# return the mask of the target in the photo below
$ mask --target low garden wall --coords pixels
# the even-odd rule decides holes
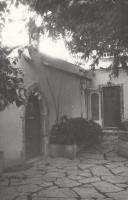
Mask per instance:
[[[107,132],[103,133],[102,143],[101,144],[103,153],[107,155],[111,154],[115,154],[115,153],[125,157],[128,157],[128,131],[110,131],[112,132]]]
[[[102,150],[102,151],[104,154],[108,154],[113,152],[116,153],[118,148],[118,135],[116,134],[112,135],[106,134],[104,134],[101,142]]]
[[[118,153],[122,156],[128,157],[128,131],[126,131],[121,133],[120,132],[118,139]]]

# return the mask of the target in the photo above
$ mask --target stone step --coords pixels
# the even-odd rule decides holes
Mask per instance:
[[[109,135],[107,136],[111,135],[109,136],[115,135],[124,134],[128,133],[128,131],[117,129],[103,129],[103,135]]]

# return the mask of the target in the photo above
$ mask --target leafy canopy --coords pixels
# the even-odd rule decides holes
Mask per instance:
[[[13,63],[17,62],[14,60],[12,65],[8,57],[9,53],[10,53],[10,49],[6,48],[3,47],[2,49],[0,46],[0,111],[6,109],[4,108],[10,104],[15,102],[17,106],[19,106],[24,103],[24,98],[20,92],[23,88],[24,91],[23,84],[23,76],[22,72],[19,68],[15,67],[15,64]]]
[[[24,98],[23,94],[20,93],[20,91],[24,90],[23,85],[23,75],[22,71],[18,68],[17,68],[15,64],[17,59],[15,58],[11,61],[9,58],[9,54],[11,53],[13,49],[5,47],[2,46],[2,40],[0,43],[0,111],[5,109],[10,103],[14,103],[15,102],[17,106],[19,106],[24,103]],[[5,13],[9,11],[7,9],[8,5],[8,1],[0,1],[0,32],[3,27],[4,27],[5,17]]]
[[[46,0],[17,0],[17,2],[28,4],[30,7],[43,16],[45,26],[49,32],[49,36],[56,37],[61,34],[64,38],[69,49],[74,53],[80,52],[83,58],[88,58],[92,54],[93,50],[96,50],[96,55],[93,57],[95,62],[93,66],[97,63],[99,58],[103,55],[103,52],[109,52],[114,54],[114,60],[113,67],[117,71],[117,66],[121,63],[123,68],[127,71],[127,62],[128,40],[128,0]]]
[[[92,66],[93,68],[103,54],[103,52],[111,52],[114,56],[113,66],[114,74],[118,76],[118,67],[120,63],[124,70],[128,69],[127,63],[128,57],[128,0],[14,0],[8,0],[6,1],[0,1],[0,30],[4,27],[5,13],[8,12],[9,3],[16,3],[17,6],[20,3],[27,4],[35,11],[42,16],[43,20],[42,29],[38,30],[44,33],[44,29],[48,30],[49,35],[56,38],[62,35],[68,47],[72,53],[81,53],[82,57],[86,59],[93,55],[94,62]],[[0,42],[0,110],[2,110],[11,103],[16,102],[19,106],[23,101],[23,99],[19,92],[22,88],[21,87],[23,80],[20,75],[20,71],[15,67],[11,63],[8,57],[11,49],[3,48]],[[95,49],[96,54],[94,55],[92,54]]]

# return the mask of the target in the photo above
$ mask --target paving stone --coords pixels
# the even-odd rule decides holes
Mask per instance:
[[[41,187],[33,184],[32,183],[28,185],[22,185],[18,187],[17,186],[17,191],[20,193],[26,194],[25,193],[35,192],[41,189]]]
[[[48,182],[52,182],[56,180],[56,177],[48,177],[44,176],[42,180]]]
[[[57,190],[59,187],[55,185],[49,187],[47,188],[41,188],[39,192],[38,190],[35,194],[37,194],[42,191],[44,190],[45,191],[49,190],[47,189],[53,190]]]
[[[34,185],[38,185],[42,184],[43,181],[41,177],[39,178],[35,178],[37,177],[33,178],[29,178],[31,179],[27,180],[27,184],[29,182],[30,185],[32,183]]]
[[[47,169],[46,163],[42,164],[41,163],[37,163],[37,169],[39,170],[46,171]]]
[[[126,160],[125,165],[127,168],[128,166],[128,162]]]
[[[121,157],[114,153],[115,154],[109,153],[111,154],[107,154],[107,159],[110,161],[121,162],[125,162],[127,159],[123,157]]]
[[[70,176],[70,175],[73,176],[79,175],[80,172],[77,170],[73,171],[75,170],[66,170],[66,172],[65,170],[66,174]]]
[[[65,167],[65,170],[70,171],[74,171],[78,169],[78,167],[76,166],[72,166],[73,164],[70,166],[70,165]]]
[[[23,173],[19,172],[15,172],[13,168],[13,171],[11,170],[7,172],[5,171],[6,172],[2,174],[2,177],[5,177],[3,178],[8,177],[22,177],[23,175]]]
[[[59,167],[57,166],[65,167],[70,165],[71,161],[72,161],[73,164],[73,160],[68,159],[64,158],[60,158],[62,157],[58,158],[55,158],[49,159],[49,162],[51,166],[54,166]]]
[[[110,183],[109,183],[102,181],[101,182],[93,183],[92,183],[99,191],[103,193],[116,192],[122,191],[122,188],[116,186]]]
[[[68,198],[64,198],[58,197],[60,198],[56,197],[58,198],[50,198],[52,197],[48,198],[49,197],[43,198],[45,197],[41,198],[43,197],[37,197],[37,196],[32,199],[33,200],[78,200],[75,198],[70,198],[66,199]],[[86,200],[85,198],[84,200]]]
[[[86,158],[93,159],[97,159],[95,160],[99,159],[101,159],[99,160],[103,159],[103,154],[97,153],[85,153],[84,157]]]
[[[23,170],[22,172],[12,172],[4,173],[0,178],[0,200],[28,200],[27,195],[32,194],[32,200],[76,200],[81,198],[81,200],[128,200],[128,159],[118,159],[116,154],[111,153],[111,157],[114,154],[116,158],[112,158],[117,161],[103,160],[100,152],[98,157],[98,152],[94,150],[94,152],[88,153],[88,152],[76,159],[72,160],[68,159],[58,158],[47,159],[47,161],[42,160],[40,161],[36,161],[31,168]],[[8,183],[12,183],[8,186]]]
[[[65,168],[65,165],[63,164],[60,164],[56,165],[57,170],[58,169],[62,169],[61,170]]]
[[[116,186],[120,187],[125,189],[128,188],[128,184],[116,184]]]
[[[20,180],[22,181],[20,182],[16,185],[15,180],[11,180],[11,186],[15,186],[26,185],[31,184],[31,178],[27,178],[27,179]]]
[[[45,182],[39,185],[42,187],[49,187],[53,186],[53,183],[51,182]]]
[[[30,177],[28,176],[33,176],[39,174],[40,173],[36,168],[32,169],[34,168],[27,170],[24,171],[24,175]]]
[[[15,186],[19,185],[23,183],[23,180],[21,179],[11,179],[10,184],[10,186]]]
[[[82,170],[89,169],[92,167],[94,167],[94,165],[92,164],[80,164],[79,163],[78,168]]]
[[[87,184],[83,184],[79,187],[86,188],[92,188],[93,187],[91,183],[85,183]]]
[[[120,176],[124,177],[128,177],[128,171],[124,172],[123,172],[119,174]]]
[[[120,167],[124,165],[125,164],[121,162],[117,163],[119,162],[111,163],[113,162],[109,163],[106,164],[107,168],[112,169]]]
[[[91,170],[93,174],[97,176],[108,175],[112,175],[108,169],[106,167],[102,166],[97,166]]]
[[[119,167],[112,169],[111,169],[114,174],[118,174],[124,172],[122,173],[127,172],[128,174],[128,168],[124,166],[119,166]]]
[[[120,191],[122,192],[114,193],[109,193],[108,196],[110,196],[112,199],[117,200],[128,200],[128,191]]]
[[[46,172],[49,173],[60,173],[58,174],[63,173],[61,174],[65,173],[66,170],[64,169],[59,169],[55,168],[57,169],[51,169]]]
[[[86,178],[79,180],[80,183],[84,183],[85,184],[89,183],[93,183],[101,181],[100,178],[96,177],[92,177],[90,178]]]
[[[44,177],[45,176],[41,174],[38,174],[34,175],[28,178],[39,179],[40,179]]]
[[[20,196],[15,199],[18,200],[28,200],[27,196],[23,196],[25,195],[21,196],[23,195]]]
[[[102,176],[102,180],[106,181],[107,182],[118,184],[119,183],[128,183],[128,177],[123,177],[118,175],[116,176],[113,175],[109,176]]]
[[[57,172],[58,171],[56,167],[57,166],[48,166],[47,169],[48,172]]]
[[[66,175],[63,173],[51,172],[49,173],[48,173],[44,176],[47,177],[53,178],[56,177],[54,178],[60,177],[64,177]]]
[[[74,180],[79,180],[83,178],[82,176],[76,175],[72,176],[74,175],[68,176],[69,179]]]
[[[9,179],[0,179],[0,187],[4,186],[8,186],[9,181],[7,180]]]
[[[107,163],[109,161],[105,160],[100,159],[102,160],[100,160],[90,159],[90,163],[91,163],[95,165],[102,165]]]
[[[85,187],[87,188],[83,187],[78,187],[73,189],[81,198],[88,199],[97,199],[98,200],[99,198],[103,199],[105,197],[103,195],[98,192],[92,187]]]
[[[92,175],[90,172],[84,172],[79,174],[80,176],[89,178],[93,176]]]
[[[80,183],[74,180],[70,180],[69,178],[62,178],[64,179],[59,179],[54,183],[60,187],[64,188],[65,186],[66,188],[69,187],[67,188],[79,186],[80,184]]]
[[[17,191],[13,188],[2,188],[1,186],[0,191],[0,200],[12,200],[18,196],[18,195]]]
[[[79,197],[75,194],[76,193],[71,190],[66,188],[61,189],[63,188],[58,188],[56,189],[52,189],[42,190],[42,191],[38,193],[37,197],[41,197],[46,198],[46,197],[51,198],[49,197],[53,198],[57,198],[56,199],[60,198],[64,198],[69,199],[67,198],[72,198]]]

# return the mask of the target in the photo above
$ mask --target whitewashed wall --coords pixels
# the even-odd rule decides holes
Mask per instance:
[[[80,117],[81,115],[86,118],[86,112],[85,97],[84,93],[81,93],[80,86],[80,77],[54,68],[42,65],[39,57],[35,54],[34,61],[34,65],[30,63],[26,62],[23,56],[18,64],[22,67],[24,71],[25,76],[24,77],[25,86],[28,90],[32,85],[36,83],[40,86],[42,94],[46,99],[47,101],[49,112],[49,130],[56,120],[55,109],[52,96],[48,84],[48,80],[54,94],[55,99],[57,100],[59,95],[60,108],[59,117],[65,115],[68,117]],[[4,158],[4,163],[5,167],[12,165],[19,162],[23,162],[24,146],[25,141],[24,140],[24,127],[22,122],[24,115],[24,109],[18,108],[14,104],[9,106],[5,111],[0,112],[0,152],[3,152]]]
[[[128,119],[128,76],[126,72],[121,69],[120,68],[119,76],[117,77],[111,76],[111,80],[110,80],[110,76],[109,76],[111,73],[110,69],[109,71],[108,71],[104,69],[99,69],[101,70],[96,70],[96,71],[91,74],[93,74],[92,79],[92,83],[91,88],[96,88],[94,89],[107,85],[109,81],[112,83],[110,84],[120,85],[122,88],[122,99],[120,99],[124,102],[122,102],[123,110],[123,116],[124,120]]]

